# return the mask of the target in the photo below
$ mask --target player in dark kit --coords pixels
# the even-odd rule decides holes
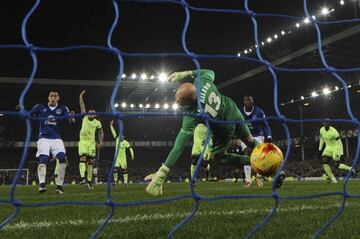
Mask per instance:
[[[39,132],[37,144],[37,150],[36,157],[38,158],[39,162],[37,170],[39,181],[39,192],[42,193],[46,191],[45,179],[46,177],[46,167],[50,154],[56,159],[59,160],[58,173],[55,182],[57,186],[55,191],[60,194],[64,193],[63,186],[67,162],[66,151],[63,142],[59,133],[59,125],[61,121],[55,117],[69,117],[70,113],[68,108],[66,106],[58,104],[60,97],[58,91],[50,91],[48,97],[48,103],[41,103],[34,106],[30,112],[31,116],[42,118],[47,118],[39,121]],[[71,122],[75,122],[75,118],[71,118]]]

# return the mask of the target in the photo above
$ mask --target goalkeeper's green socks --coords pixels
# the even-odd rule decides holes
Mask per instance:
[[[87,180],[88,182],[92,182],[93,170],[93,164],[88,164],[87,167]]]
[[[128,174],[126,173],[124,174],[123,175],[125,185],[126,184],[128,183]]]
[[[329,165],[330,164],[323,164],[323,167],[326,173],[330,178],[332,182],[337,182],[336,178],[335,178]]]
[[[338,169],[350,171],[351,169],[351,167],[344,164],[339,164]]]
[[[80,161],[79,166],[80,177],[82,181],[85,177],[86,167],[86,163],[82,161]]]

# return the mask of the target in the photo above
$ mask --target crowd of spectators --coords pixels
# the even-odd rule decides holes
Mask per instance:
[[[142,147],[134,148],[135,154],[135,160],[128,159],[128,164],[129,180],[136,182],[141,182],[146,175],[157,170],[165,159],[170,148],[158,147],[148,148]],[[304,162],[294,155],[290,157],[285,168],[287,175],[297,178],[306,177],[319,177],[323,175],[323,170],[321,162],[317,155],[316,151],[307,154],[307,158]],[[190,147],[187,147],[181,158],[171,170],[168,179],[172,181],[183,181],[190,178],[190,157],[186,157],[190,154]],[[101,154],[97,163],[98,169],[98,175],[99,181],[106,182],[108,177],[112,161],[114,150],[113,148],[104,148],[101,152]],[[65,181],[66,183],[79,182],[79,177],[77,148],[67,148],[68,162],[68,166]],[[16,151],[12,150],[5,152],[4,160],[0,161],[0,169],[17,168],[20,160],[21,152],[21,148]],[[234,178],[234,172],[233,168],[227,165],[223,165],[216,163],[212,163],[211,172],[211,176],[219,179]],[[37,161],[33,156],[35,150],[31,148],[25,167],[29,169],[29,182],[37,181]],[[16,171],[8,171],[0,171],[0,185],[5,184],[11,184]],[[55,161],[48,162],[47,181],[49,182],[54,180],[54,175]],[[26,182],[26,177],[25,172],[21,172],[20,183],[23,184]],[[198,178],[204,177],[204,173],[201,169]],[[339,171],[335,171],[338,176],[342,176],[343,172]],[[347,163],[351,163],[351,159],[347,159]]]

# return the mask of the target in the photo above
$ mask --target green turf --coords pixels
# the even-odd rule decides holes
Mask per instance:
[[[19,215],[0,232],[0,238],[89,238],[101,222],[108,214],[111,209],[107,206],[68,206],[58,206],[31,208],[21,208]],[[251,229],[265,217],[274,204],[274,199],[229,199],[209,202],[201,202],[198,214],[175,234],[175,238],[244,238]],[[106,226],[99,238],[166,238],[168,232],[190,212],[195,204],[193,199],[183,199],[175,202],[152,205],[128,207],[117,207],[112,222]],[[278,212],[253,238],[309,238],[327,220],[335,213],[341,201],[340,195],[317,199],[289,201],[280,201]],[[37,194],[37,187],[31,186],[27,187],[19,186],[16,191],[16,197],[24,203],[31,203],[51,201],[106,201],[106,185],[97,185],[93,191],[88,190],[85,186],[75,185],[67,185],[65,189],[65,195],[56,195],[54,186],[50,186],[45,194]],[[347,206],[341,217],[321,238],[359,238],[358,231],[360,224],[358,217],[360,210],[360,199],[348,199]],[[239,183],[229,183],[216,182],[212,183],[199,183],[195,189],[201,196],[240,195],[271,194],[271,186],[268,182],[263,188],[245,188]],[[278,192],[282,195],[304,195],[342,190],[342,184],[332,185],[322,182],[285,182],[283,186]],[[144,193],[145,185],[132,184],[127,187],[117,186],[112,188],[113,200],[119,202],[125,202],[147,200],[154,199]],[[160,198],[190,193],[188,185],[184,183],[171,183],[164,186],[165,195]],[[14,207],[0,203],[0,217],[1,221],[14,212]],[[350,181],[348,191],[353,194],[360,194],[360,181]],[[0,187],[0,199],[7,199],[10,187]]]

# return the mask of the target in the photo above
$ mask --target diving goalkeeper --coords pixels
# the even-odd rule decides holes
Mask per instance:
[[[199,94],[201,106],[206,114],[211,119],[226,121],[240,121],[244,120],[243,116],[233,100],[220,94],[213,82],[216,74],[211,70],[203,70],[176,72],[170,75],[168,79],[171,82],[179,82],[188,78],[192,78],[192,83],[184,83],[179,86],[175,94],[176,102],[182,107],[184,111],[195,114],[199,114],[199,108],[197,104],[197,93]],[[216,124],[210,121],[211,137],[211,145],[209,145],[212,160],[219,160],[223,163],[227,163],[235,165],[240,165],[249,164],[250,159],[249,156],[239,155],[226,152],[232,138],[239,138],[251,148],[254,148],[258,143],[250,133],[246,123],[242,124]],[[168,156],[165,162],[156,173],[148,175],[144,180],[151,180],[145,191],[154,196],[162,195],[162,185],[172,166],[176,163],[184,149],[185,146],[192,136],[195,128],[199,123],[203,123],[205,120],[198,118],[192,118],[191,116],[185,115],[183,119],[182,127],[176,139],[175,144]],[[200,76],[200,83],[198,89],[196,83],[193,79],[197,76],[198,72]]]

